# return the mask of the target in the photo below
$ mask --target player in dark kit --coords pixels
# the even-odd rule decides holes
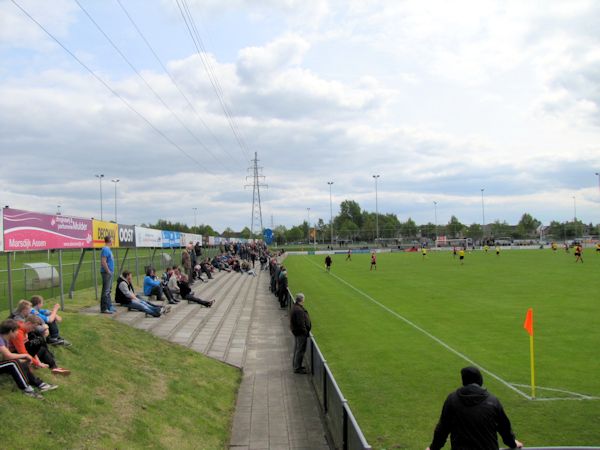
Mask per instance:
[[[346,260],[346,261],[350,260],[351,262],[352,250],[350,249],[348,249]]]
[[[330,255],[327,255],[325,259],[326,271],[329,272],[331,267],[332,261],[332,257],[331,259]]]
[[[374,251],[371,255],[371,262],[370,271],[374,270],[373,269],[373,266],[377,271],[376,254]]]
[[[582,253],[583,250],[581,244],[577,244],[575,248],[575,257],[576,257],[575,262],[576,264],[579,260],[583,264]]]

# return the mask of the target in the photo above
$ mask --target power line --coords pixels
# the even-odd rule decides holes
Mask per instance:
[[[206,168],[197,160],[161,131],[154,124],[135,108],[123,97],[117,92],[106,82],[101,78],[51,33],[33,17],[19,4],[14,0],[10,1],[17,7],[32,21],[53,40],[85,69],[99,82],[114,95],[118,98],[133,112],[151,127],[159,135],[205,171],[215,176],[213,172]]]
[[[182,120],[169,106],[159,94],[157,93],[143,76],[114,42],[94,19],[91,15],[81,4],[78,0],[74,0],[80,8],[106,39],[132,70],[143,82],[146,86],[160,102],[170,113],[205,150],[226,170],[225,166],[212,152],[189,128]]]
[[[240,161],[230,154],[210,128],[202,118],[193,104],[183,91],[173,76],[162,61],[137,24],[122,3],[121,0],[117,0],[117,2],[139,35],[164,71],[169,77],[171,81],[186,102],[189,107],[193,111],[200,122],[212,137],[219,147],[233,160],[238,162]]]
[[[247,157],[249,152],[245,143],[242,138],[232,115],[223,98],[223,93],[217,78],[211,68],[210,63],[206,60],[204,47],[196,27],[194,21],[184,0],[176,0],[179,9],[186,26],[198,53],[207,75],[223,111],[228,121],[230,127],[239,146]]]

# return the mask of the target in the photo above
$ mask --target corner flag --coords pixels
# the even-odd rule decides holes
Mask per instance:
[[[531,377],[531,381],[532,399],[535,399],[535,376],[534,353],[534,342],[533,319],[533,312],[532,308],[529,308],[526,315],[525,321],[523,326],[525,330],[526,330],[530,337],[530,355]]]

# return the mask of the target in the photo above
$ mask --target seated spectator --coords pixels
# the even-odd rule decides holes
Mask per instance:
[[[162,283],[156,276],[154,268],[149,267],[146,272],[146,275],[144,279],[144,293],[146,296],[155,295],[158,301],[162,300],[163,292],[167,299],[169,304],[175,304],[180,302],[176,301],[173,296],[168,287]]]
[[[31,313],[32,309],[32,304],[28,301],[23,299],[18,302],[16,309],[8,316],[10,317],[8,318],[23,322]]]
[[[11,351],[21,354],[27,353],[33,357],[32,363],[34,367],[41,368],[49,368],[53,374],[62,375],[69,375],[70,371],[66,369],[58,367],[55,361],[55,357],[48,348],[44,334],[48,334],[48,328],[39,316],[29,315],[24,322],[18,322],[18,327],[17,334],[9,341]]]
[[[182,298],[188,300],[188,303],[194,302],[202,305],[206,307],[210,307],[214,304],[215,300],[210,301],[206,301],[194,296],[192,291],[189,285],[187,276],[185,274],[181,274],[181,276],[178,282],[178,285]]]
[[[256,275],[256,273],[254,269],[247,260],[243,260],[241,264],[241,273],[246,273],[249,275],[257,276]]]
[[[32,356],[26,353],[14,353],[9,350],[9,341],[15,337],[19,329],[17,321],[9,319],[0,323],[0,373],[6,373],[11,375],[19,388],[24,394],[33,398],[43,399],[43,396],[38,393],[33,389],[34,387],[43,392],[55,389],[59,386],[46,383],[32,374],[29,365],[33,360]]]
[[[166,310],[162,309],[162,307],[145,300],[136,295],[132,283],[132,275],[130,271],[124,270],[118,280],[115,292],[115,302],[120,304],[128,308],[128,310],[137,310],[153,316],[154,317],[160,317]]]
[[[47,338],[47,342],[52,345],[59,345],[70,346],[71,344],[60,336],[59,331],[58,323],[62,321],[62,317],[58,313],[60,306],[59,304],[55,304],[52,310],[43,309],[44,303],[44,298],[39,295],[33,295],[30,300],[33,308],[31,313],[39,316],[49,327],[49,337]]]

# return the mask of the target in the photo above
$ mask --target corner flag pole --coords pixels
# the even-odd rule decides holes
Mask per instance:
[[[533,319],[533,311],[530,307],[527,312],[524,324],[524,328],[528,333],[530,337],[530,359],[531,379],[531,383],[532,399],[535,399],[535,375],[534,352],[534,342]]]

